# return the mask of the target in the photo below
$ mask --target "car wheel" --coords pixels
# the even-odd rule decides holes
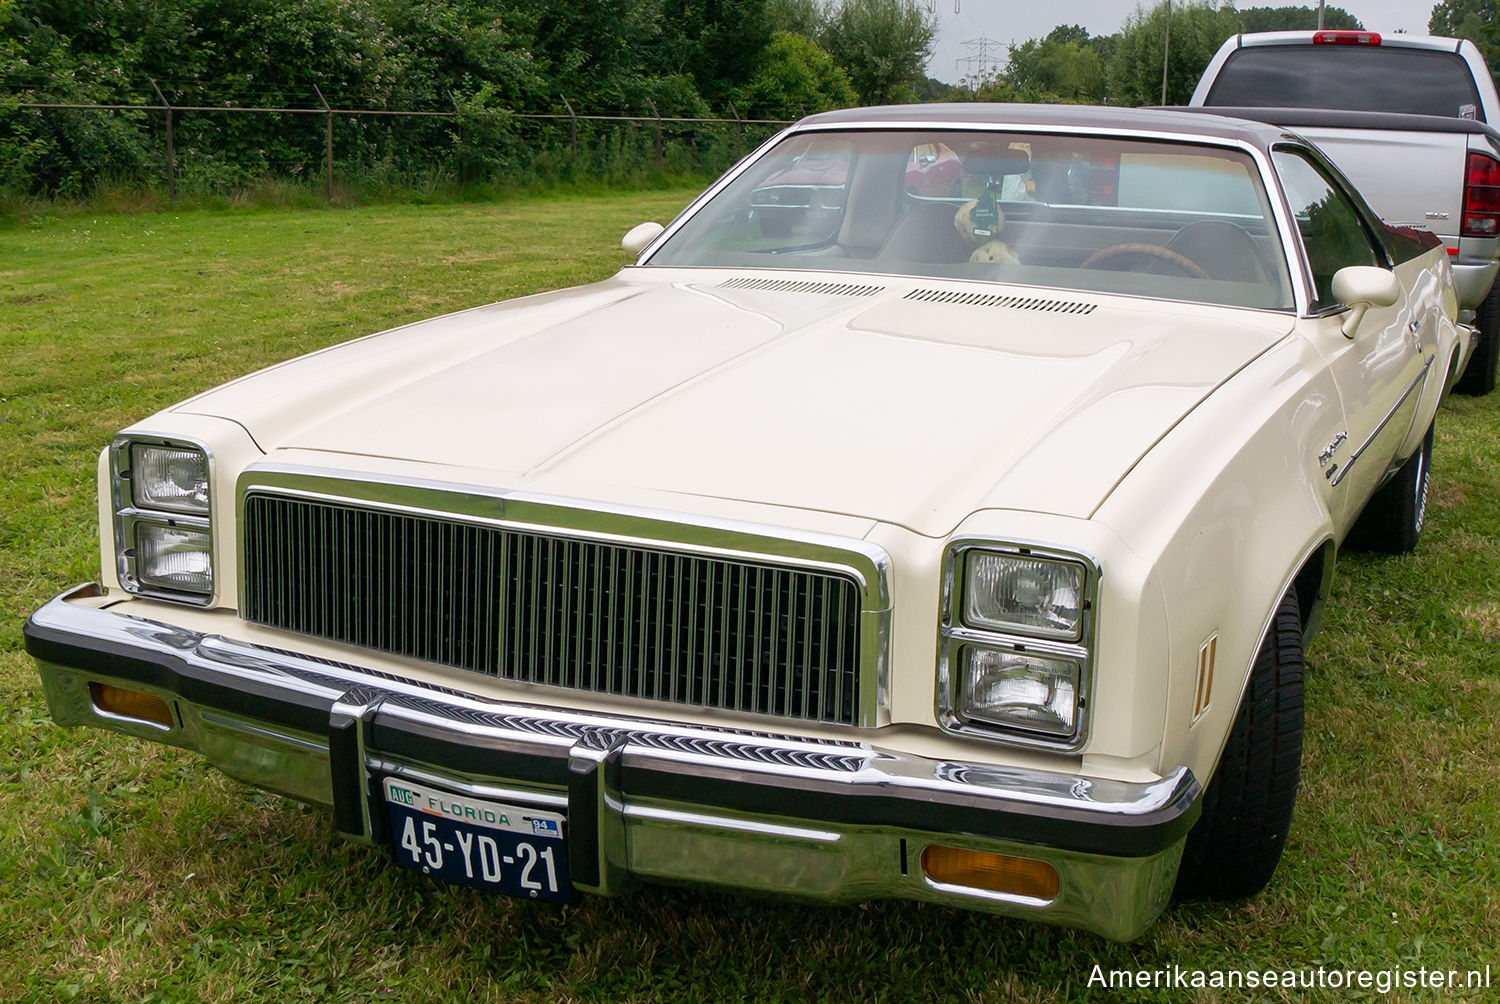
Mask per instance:
[[[1345,547],[1388,554],[1403,554],[1412,552],[1417,546],[1423,526],[1428,497],[1433,436],[1433,428],[1429,427],[1421,445],[1393,476],[1371,498],[1351,529],[1344,543]]]
[[[1259,893],[1269,881],[1281,857],[1289,829],[1299,780],[1303,730],[1303,630],[1294,588],[1283,597],[1257,653],[1241,703],[1216,770],[1203,795],[1201,816],[1188,835],[1174,892],[1181,899],[1239,899]]]
[[[1477,310],[1475,322],[1477,343],[1462,377],[1454,385],[1453,391],[1468,395],[1487,395],[1496,387],[1497,368],[1500,364],[1500,283],[1496,283]]]

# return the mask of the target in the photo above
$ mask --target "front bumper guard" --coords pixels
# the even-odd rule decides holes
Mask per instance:
[[[918,899],[1081,927],[1115,939],[1135,938],[1161,912],[1170,896],[1185,836],[1198,814],[1201,788],[1187,767],[1145,783],[1086,778],[1060,772],[931,759],[863,743],[753,733],[493,701],[365,668],[196,632],[136,616],[78,601],[101,593],[91,584],[65,593],[38,610],[25,626],[26,648],[37,659],[52,716],[61,725],[92,725],[199,751],[227,774],[255,786],[333,808],[336,828],[357,840],[386,841],[379,778],[397,776],[481,797],[566,813],[570,871],[575,887],[604,895],[622,892],[639,880],[719,885],[841,902],[886,897]],[[1060,890],[1045,901],[933,882],[918,865],[926,845],[937,844],[1047,860],[1059,871]],[[114,715],[96,707],[90,684],[123,686],[160,696],[173,711],[171,727]]]

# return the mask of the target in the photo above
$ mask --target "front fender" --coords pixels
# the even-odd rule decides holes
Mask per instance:
[[[1316,351],[1294,333],[1231,379],[1157,444],[1101,506],[1093,518],[1111,527],[1155,569],[1168,619],[1168,679],[1160,764],[1189,764],[1198,777],[1211,777],[1236,713],[1259,644],[1282,596],[1295,581],[1316,593],[1303,599],[1304,621],[1314,621],[1333,566],[1335,489],[1324,476],[1318,458],[1344,421],[1339,396]]]

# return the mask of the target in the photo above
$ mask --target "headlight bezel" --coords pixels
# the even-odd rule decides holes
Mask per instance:
[[[1097,606],[1101,576],[1099,562],[1090,554],[1040,542],[982,537],[962,537],[949,540],[942,561],[936,713],[942,730],[969,737],[980,737],[1013,746],[1059,752],[1078,752],[1088,740],[1092,694]],[[966,620],[969,558],[975,552],[1077,565],[1082,571],[1078,629],[1071,637],[1056,637],[1057,632],[1033,631],[1020,627],[973,626]],[[976,649],[1020,653],[1072,662],[1078,666],[1073,730],[1066,734],[989,721],[966,713],[965,702],[969,673],[969,652]]]
[[[218,543],[212,520],[214,454],[207,444],[196,438],[134,431],[116,436],[109,449],[109,471],[113,517],[113,543],[117,574],[122,588],[133,595],[167,600],[199,606],[212,606],[217,599],[219,588],[215,557]],[[138,502],[132,477],[133,449],[139,446],[191,452],[201,455],[207,482],[205,509],[198,511],[143,505]],[[146,581],[141,574],[140,535],[142,527],[158,527],[201,533],[207,536],[208,575],[210,586],[208,591],[177,589]]]

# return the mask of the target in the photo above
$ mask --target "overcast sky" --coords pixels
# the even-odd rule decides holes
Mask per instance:
[[[985,38],[992,40],[989,55],[1004,65],[1006,44],[1044,36],[1058,24],[1081,24],[1095,35],[1115,33],[1138,4],[1129,0],[954,0],[920,0],[934,9],[940,29],[928,73],[938,80],[952,83],[972,72],[975,64],[961,64],[957,61],[977,54],[978,47],[965,46],[963,42]],[[1389,33],[1401,28],[1412,34],[1425,34],[1433,4],[1427,0],[1345,0],[1335,4],[1352,13],[1370,30]],[[1236,7],[1295,5],[1299,0],[1238,0]],[[1301,0],[1304,6],[1316,7],[1316,0]]]

